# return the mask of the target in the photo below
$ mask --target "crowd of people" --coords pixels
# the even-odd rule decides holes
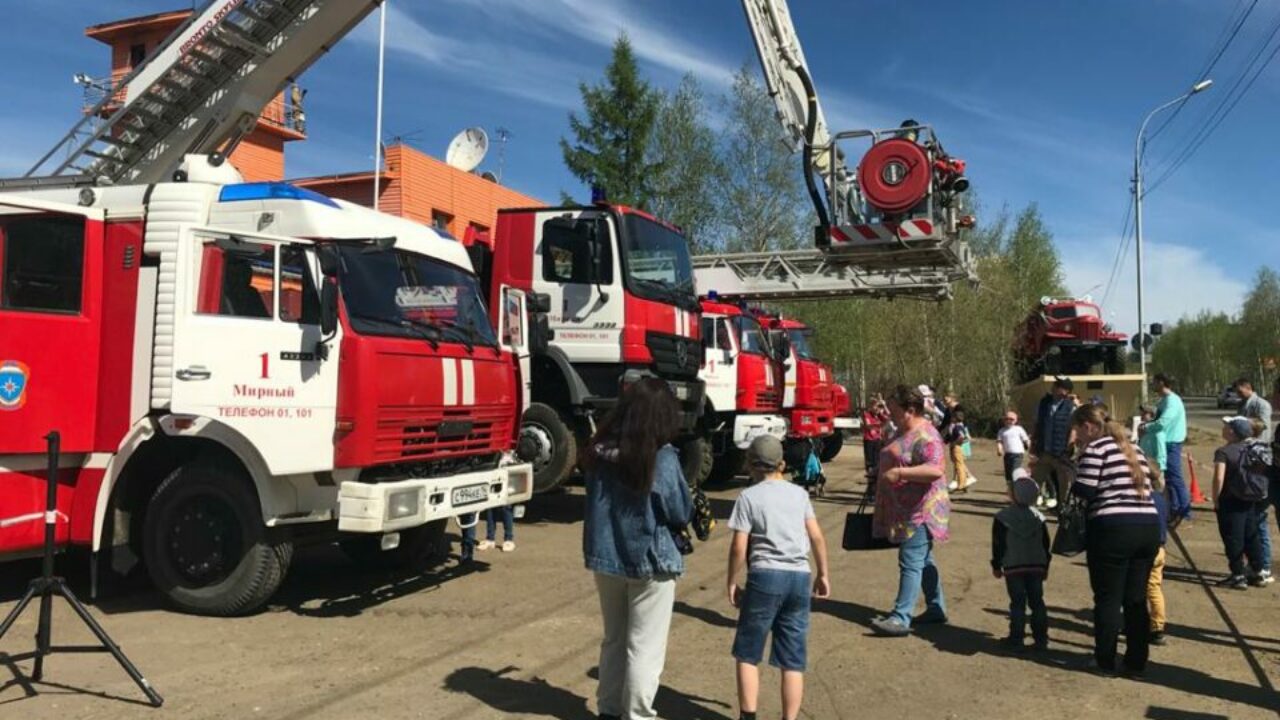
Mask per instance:
[[[1190,495],[1181,471],[1187,416],[1173,379],[1159,374],[1153,383],[1161,399],[1155,407],[1145,408],[1136,428],[1114,419],[1102,400],[1080,401],[1069,378],[1057,378],[1039,405],[1029,433],[1014,410],[1004,413],[996,442],[1003,465],[1009,504],[991,520],[992,576],[1004,581],[1009,600],[1009,633],[999,642],[1015,652],[1042,651],[1050,645],[1045,594],[1053,553],[1074,554],[1060,536],[1079,527],[1093,598],[1093,670],[1104,675],[1142,676],[1152,644],[1163,644],[1166,616],[1163,589],[1164,546],[1171,530],[1191,521]],[[690,548],[680,541],[694,515],[694,503],[671,440],[679,405],[664,382],[644,379],[629,386],[583,451],[587,495],[584,534],[585,565],[594,573],[603,623],[597,699],[599,718],[653,718],[678,579]],[[826,545],[807,491],[786,479],[783,445],[771,436],[755,438],[745,456],[752,484],[738,496],[728,523],[731,534],[725,597],[739,613],[732,645],[741,719],[755,720],[764,647],[771,643],[770,663],[780,669],[783,717],[797,718],[802,701],[811,598],[827,598],[832,592]],[[876,396],[861,416],[873,534],[897,547],[899,580],[890,610],[869,623],[876,635],[904,638],[917,625],[949,622],[934,545],[949,541],[952,493],[965,491],[974,482],[965,461],[973,451],[963,408],[952,395],[935,404],[932,388],[901,385],[884,397]],[[1271,583],[1267,502],[1280,506],[1280,490],[1271,449],[1271,405],[1241,379],[1242,414],[1222,419],[1225,445],[1215,453],[1212,501],[1229,563],[1228,588]],[[1051,540],[1046,509],[1058,513],[1057,537]],[[914,612],[923,594],[924,612]],[[1026,645],[1028,619],[1032,644]]]

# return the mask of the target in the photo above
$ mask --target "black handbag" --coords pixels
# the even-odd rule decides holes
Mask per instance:
[[[893,546],[886,538],[877,538],[873,536],[872,530],[874,511],[866,512],[868,501],[868,495],[864,494],[857,508],[847,513],[842,540],[842,548],[847,551],[872,550],[886,549]]]
[[[1053,554],[1070,557],[1085,551],[1086,547],[1086,536],[1087,506],[1085,501],[1073,495],[1060,510],[1058,517],[1058,527],[1052,543],[1051,550]]]

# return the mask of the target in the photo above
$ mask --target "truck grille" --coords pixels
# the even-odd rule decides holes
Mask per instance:
[[[701,364],[702,350],[700,341],[679,336],[653,332],[646,332],[646,344],[653,358],[657,372],[662,375],[670,377],[696,377]]]
[[[416,460],[428,460],[507,449],[513,435],[514,409],[507,406],[490,406],[449,409],[437,408],[409,409],[383,408],[379,415],[375,454],[379,462],[402,462]]]

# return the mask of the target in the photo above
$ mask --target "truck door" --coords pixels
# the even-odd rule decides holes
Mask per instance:
[[[574,362],[595,363],[619,362],[621,358],[621,335],[623,326],[625,295],[622,291],[620,262],[615,252],[616,230],[607,215],[577,212],[546,217],[535,230],[534,289],[548,294],[551,300],[550,325],[555,334],[554,343]]]
[[[706,386],[706,398],[718,412],[732,412],[736,406],[737,372],[735,364],[737,354],[729,324],[729,318],[722,316],[708,316],[704,315],[702,319],[702,334],[705,350],[705,363],[701,373]]]
[[[311,243],[283,238],[193,229],[184,232],[177,253],[171,413],[201,417],[234,430],[258,450],[273,476],[332,469],[339,360],[336,351],[325,361],[318,350],[321,338],[317,264]]]

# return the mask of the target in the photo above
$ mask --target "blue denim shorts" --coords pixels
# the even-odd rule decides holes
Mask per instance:
[[[750,570],[742,599],[732,653],[737,660],[751,664],[759,664],[763,657],[766,636],[772,632],[772,648],[770,664],[783,670],[804,671],[807,659],[807,639],[810,611],[811,577],[809,572],[770,570]]]

